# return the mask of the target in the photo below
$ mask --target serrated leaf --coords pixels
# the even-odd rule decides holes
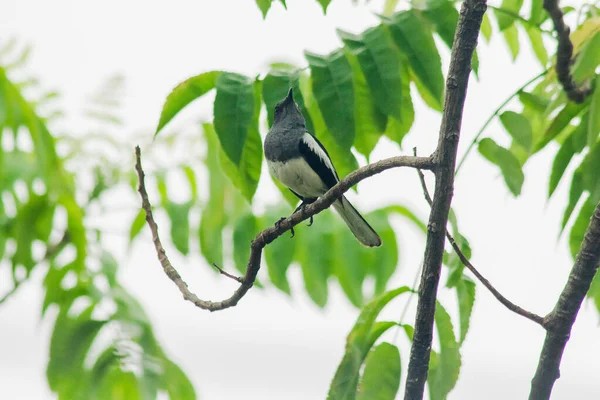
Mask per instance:
[[[368,160],[370,154],[385,131],[388,120],[388,117],[379,110],[368,88],[363,74],[354,56],[350,55],[349,60],[354,72],[355,107],[354,111],[356,126],[356,135],[354,145],[357,151],[364,155]],[[400,107],[396,110],[400,113]]]
[[[400,354],[397,347],[387,342],[383,342],[372,350],[368,355],[366,359],[364,372],[360,384],[357,396],[357,400],[394,400],[400,384],[401,366]]]
[[[393,299],[403,293],[410,291],[410,288],[404,286],[388,292],[376,298],[364,307],[353,328],[347,337],[346,350],[345,354],[338,368],[331,384],[327,400],[350,399],[354,398],[358,384],[360,369],[366,356],[376,340],[383,333],[384,329],[377,329],[377,335],[371,334],[375,327],[375,320],[383,308]],[[390,324],[380,326],[390,327]]]
[[[360,35],[355,35],[338,29],[338,35],[352,54],[356,56],[360,67],[375,103],[381,112],[397,119],[401,118],[400,111],[402,96],[402,86],[398,53],[387,33],[381,25],[367,29]]]
[[[520,49],[519,36],[517,26],[512,24],[502,31],[505,41],[512,56],[513,62],[517,58]]]
[[[222,168],[233,184],[242,194],[247,201],[251,203],[259,183],[261,171],[263,151],[262,142],[258,128],[258,122],[260,114],[261,96],[261,91],[260,82],[256,81],[254,85],[254,113],[253,118],[248,128],[247,137],[242,149],[242,153],[240,161],[236,166],[223,151],[219,154]]]
[[[458,22],[459,15],[452,1],[443,1],[438,7],[423,9],[422,15],[434,24],[437,33],[446,45],[447,47],[451,49],[453,44],[456,27]]]
[[[334,217],[331,211],[327,210],[315,216],[312,227],[306,227],[301,225],[295,226],[295,236],[294,240],[299,241],[296,245],[296,256],[301,266],[306,291],[315,304],[322,308],[326,305],[328,296],[328,279],[331,274],[334,267],[334,256],[331,250],[334,246],[334,232],[332,228],[335,224]]]
[[[155,136],[163,129],[165,125],[173,119],[182,109],[195,100],[207,93],[215,87],[216,80],[223,73],[220,71],[210,71],[190,78],[184,81],[174,88],[168,96],[162,109],[160,119],[155,132]]]
[[[590,148],[596,143],[597,139],[600,134],[600,75],[596,75],[595,89],[591,96],[592,97],[590,107],[589,118],[587,130],[587,144]]]
[[[453,389],[458,379],[461,365],[461,358],[459,350],[459,343],[456,341],[450,316],[441,304],[437,302],[435,314],[435,323],[440,343],[440,350],[437,356],[432,357],[433,363],[430,363],[429,375],[427,380],[430,393],[431,400],[441,400],[446,399],[447,394]]]
[[[253,81],[246,76],[234,73],[222,73],[217,79],[215,83],[216,91],[216,95],[214,103],[214,127],[221,144],[221,147],[227,156],[235,165],[239,165],[241,161],[243,151],[253,119],[255,110],[255,101]]]
[[[540,63],[542,67],[546,67],[548,63],[548,54],[544,44],[542,34],[540,30],[522,22],[522,25],[526,32],[528,36],[533,50],[536,57]]]
[[[325,56],[305,51],[305,56],[308,61],[311,70],[312,90],[325,124],[338,145],[343,149],[350,149],[354,141],[355,135],[354,106],[354,93],[352,77],[352,69],[343,51],[337,50]]]
[[[524,175],[519,162],[515,156],[507,149],[498,145],[491,138],[484,138],[479,143],[478,150],[486,159],[496,165],[500,168],[506,184],[509,189],[514,196],[518,196],[520,194],[522,185],[524,180]]]
[[[589,114],[587,112],[582,118],[578,128],[568,136],[561,146],[554,159],[549,182],[549,190],[548,197],[551,197],[563,176],[574,155],[582,151],[585,145],[585,141],[587,136],[587,130]]]
[[[252,213],[248,213],[237,219],[233,228],[233,257],[237,270],[245,274],[250,254],[250,248],[251,242],[255,237],[257,233],[257,222],[255,217]]]
[[[499,30],[502,31],[512,26],[515,20],[514,15],[519,15],[520,10],[523,4],[523,0],[503,0],[500,8],[494,11],[498,22]]]
[[[189,218],[189,214],[192,204],[191,202],[181,203],[176,203],[168,201],[164,206],[171,223],[171,228],[170,232],[172,241],[175,247],[181,254],[186,255],[189,253],[189,235],[190,231]]]
[[[441,60],[435,44],[431,30],[427,24],[418,16],[416,11],[412,10],[395,14],[391,19],[384,18],[384,22],[390,30],[393,39],[400,50],[406,55],[417,80],[417,86],[421,86],[431,99],[431,104],[437,110],[442,111],[444,91],[444,79],[441,67]],[[428,96],[424,96],[424,100],[428,100]]]
[[[458,300],[460,323],[460,345],[464,342],[470,326],[470,320],[472,313],[475,300],[476,284],[467,278],[463,278],[456,284],[456,291]]]
[[[291,294],[287,275],[287,271],[293,260],[297,241],[287,235],[282,235],[270,244],[264,250],[266,263],[270,280],[276,287],[287,294]],[[268,213],[263,224],[264,227],[270,226],[276,222],[283,214],[284,210],[280,209],[281,213]]]
[[[520,114],[510,111],[506,111],[499,116],[500,120],[504,127],[511,136],[513,140],[522,146],[525,150],[530,151],[532,147],[533,136],[531,126],[527,118]]]
[[[402,85],[402,104],[400,112],[401,117],[400,121],[393,118],[389,118],[386,126],[385,135],[390,139],[395,142],[401,147],[403,139],[410,130],[414,122],[415,114],[410,91],[410,68],[408,67],[408,63],[405,57],[403,57],[400,64],[400,69]]]

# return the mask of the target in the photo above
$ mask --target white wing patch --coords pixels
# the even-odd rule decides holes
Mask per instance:
[[[308,145],[309,149],[319,157],[324,163],[332,172],[334,176],[337,176],[335,169],[329,157],[323,150],[311,135],[307,131],[301,139],[304,143]]]

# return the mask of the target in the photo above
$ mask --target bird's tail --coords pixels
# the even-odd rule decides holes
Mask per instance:
[[[381,239],[375,231],[345,197],[343,195],[340,199],[333,203],[334,207],[360,243],[368,247],[379,247],[382,243]]]

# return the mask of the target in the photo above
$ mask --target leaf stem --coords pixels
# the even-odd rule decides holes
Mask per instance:
[[[456,169],[455,175],[458,175],[459,171],[473,148],[478,141],[481,136],[488,126],[492,121],[509,102],[517,96],[523,90],[528,86],[542,77],[546,75],[550,71],[547,69],[542,72],[536,76],[532,78],[520,87],[507,98],[503,102],[492,114],[486,121],[483,125],[479,130],[475,137],[469,145],[465,153],[462,157]]]

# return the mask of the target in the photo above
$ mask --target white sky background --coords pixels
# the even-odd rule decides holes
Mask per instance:
[[[254,1],[216,0],[133,1],[4,0],[0,8],[0,41],[12,36],[35,47],[29,69],[47,86],[61,91],[69,129],[79,135],[89,132],[79,114],[83,102],[109,75],[123,73],[127,87],[122,114],[127,125],[118,133],[122,140],[145,130],[151,136],[167,93],[181,80],[204,71],[222,69],[254,75],[266,71],[267,61],[287,60],[304,66],[303,49],[326,53],[339,45],[335,28],[358,32],[378,22],[371,12],[382,10],[382,1],[372,1],[368,7],[353,7],[350,0],[333,0],[326,18],[315,0],[288,0],[288,12],[276,3],[264,22]],[[107,244],[121,256],[120,279],[146,308],[160,342],[194,382],[199,398],[207,400],[250,399],[323,399],[344,349],[345,338],[359,312],[348,303],[336,284],[331,284],[330,300],[324,311],[315,307],[305,293],[296,267],[289,272],[295,294],[291,299],[274,289],[253,289],[234,309],[210,314],[184,302],[173,284],[165,277],[154,255],[149,233],[145,231],[129,256],[124,250],[128,225],[140,202],[130,194],[117,201],[132,211],[128,215],[104,216],[122,236],[109,237]],[[473,245],[473,263],[505,296],[527,309],[543,315],[551,310],[572,265],[565,240],[556,241],[568,188],[564,181],[550,203],[546,198],[550,162],[557,148],[551,148],[531,160],[526,166],[526,180],[521,197],[514,199],[508,192],[497,170],[474,153],[457,179],[453,203],[462,231]],[[462,371],[450,399],[526,399],[544,337],[542,328],[506,310],[480,284],[468,338],[462,348]],[[0,309],[0,398],[5,399],[52,399],[45,377],[51,321],[39,322],[43,270]],[[541,70],[525,43],[518,63],[512,64],[499,34],[490,45],[484,44],[479,48],[481,83],[471,77],[459,151],[461,155],[483,122],[510,93]],[[561,376],[554,389],[554,399],[599,399],[600,341],[597,313],[590,302],[581,310],[563,359]],[[426,217],[427,209],[414,171],[395,170],[372,178],[359,186],[359,196],[350,195],[363,211],[393,202],[405,204]],[[172,260],[199,297],[214,299],[228,297],[235,285],[215,274],[198,256],[197,243],[193,243],[193,255],[184,260],[171,251]],[[423,254],[424,240],[419,233],[398,219],[401,265],[388,286],[411,285]],[[433,113],[417,100],[416,122],[405,142],[404,155],[416,145],[424,156],[435,147],[441,114]],[[208,102],[191,106],[185,113],[188,119],[211,117]],[[263,168],[263,182],[257,199],[258,205],[275,195]],[[379,145],[371,158],[375,160],[399,153],[396,146]],[[508,136],[495,122],[486,132],[501,143],[508,144]],[[383,314],[390,319],[398,319],[406,299],[397,300]],[[442,289],[441,299],[456,317],[453,292]],[[404,376],[410,350],[403,336],[399,335]],[[162,223],[165,238],[169,225]],[[1,292],[9,286],[0,281]],[[414,320],[412,310],[405,321]]]

